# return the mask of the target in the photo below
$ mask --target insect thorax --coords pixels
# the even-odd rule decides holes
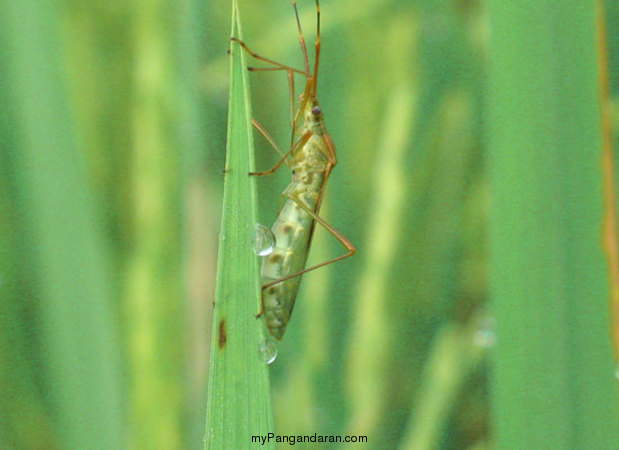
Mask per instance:
[[[314,134],[309,139],[307,143],[295,153],[292,163],[292,168],[295,172],[302,171],[308,171],[315,172],[317,171],[324,172],[328,163],[326,143],[324,137],[321,135]]]

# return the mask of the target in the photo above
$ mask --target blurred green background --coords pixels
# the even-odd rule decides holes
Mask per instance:
[[[185,0],[6,2],[0,8],[0,298],[0,449],[124,448],[141,449],[197,449],[203,446],[211,326],[226,139],[230,2]],[[277,434],[369,435],[368,448],[405,449],[561,448],[560,440],[521,446],[506,417],[532,414],[516,401],[522,393],[498,380],[496,416],[491,411],[490,367],[497,338],[493,310],[508,323],[512,305],[501,304],[502,281],[512,275],[497,275],[497,305],[489,306],[491,269],[502,266],[502,247],[490,254],[490,222],[499,243],[503,240],[501,203],[491,216],[490,199],[493,189],[511,199],[499,180],[516,161],[498,156],[501,124],[495,121],[507,108],[491,93],[513,82],[497,73],[510,65],[490,66],[490,48],[506,49],[491,41],[490,23],[506,25],[510,11],[482,0],[322,0],[322,48],[318,95],[338,157],[322,209],[324,216],[357,246],[357,256],[304,276],[291,323],[270,371]],[[522,110],[509,127],[516,137],[539,118],[554,117],[547,129],[578,128],[569,115],[556,115],[552,105],[571,111],[573,99],[591,99],[586,82],[596,83],[597,66],[594,46],[562,51],[562,37],[579,39],[569,20],[587,22],[594,43],[595,2],[589,2],[562,23],[547,1],[530,16],[521,0],[522,13],[510,28],[534,40],[526,45],[560,55],[547,66],[566,87],[549,93],[548,110]],[[609,448],[618,428],[607,317],[601,313],[586,323],[598,332],[577,344],[559,339],[580,327],[581,310],[570,310],[564,333],[540,332],[557,315],[555,310],[538,312],[515,304],[514,317],[537,320],[531,334],[506,328],[506,341],[532,343],[530,348],[496,355],[500,378],[514,360],[538,345],[581,368],[578,358],[600,344],[595,360],[608,369],[608,378],[595,393],[611,403],[586,431],[603,433],[600,447],[588,447],[581,440],[575,448]],[[259,54],[298,67],[303,65],[293,13],[289,0],[239,1],[245,41]],[[250,73],[253,114],[284,148],[290,137],[288,91],[285,73]],[[601,250],[585,261],[593,275],[569,268],[553,281],[541,274],[540,293],[550,285],[603,289],[608,278]],[[616,106],[619,90],[619,6],[606,2],[611,98]],[[288,172],[258,179],[261,224],[272,225]],[[570,243],[601,241],[577,228],[562,235],[533,220],[523,233],[567,236],[557,244],[566,258],[587,253]],[[557,158],[544,162],[555,169],[559,185],[580,176],[581,163],[562,154],[577,138],[557,142]],[[335,239],[317,228],[309,264],[339,255],[342,249]],[[539,207],[578,203],[573,215],[591,220],[581,226],[601,229],[601,218],[578,208],[593,197],[560,197]],[[513,73],[531,73],[529,84],[545,87],[541,61],[514,58]],[[298,0],[301,19],[311,52],[315,35],[315,4],[310,0]],[[255,132],[257,169],[264,170],[277,162],[277,153]],[[536,283],[535,254],[522,256],[526,281]],[[532,207],[549,192],[544,185],[521,201]],[[568,438],[580,419],[576,413],[564,418]],[[567,394],[558,407],[587,410]],[[504,102],[532,94],[523,85]],[[575,392],[593,379],[584,377],[564,392]],[[536,385],[535,372],[514,382]],[[596,311],[608,311],[608,298],[602,296]],[[530,165],[522,173],[545,176]]]

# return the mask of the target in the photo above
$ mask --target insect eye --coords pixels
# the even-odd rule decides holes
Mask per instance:
[[[320,115],[321,113],[322,112],[320,107],[318,106],[314,106],[312,110],[312,113],[316,116]]]

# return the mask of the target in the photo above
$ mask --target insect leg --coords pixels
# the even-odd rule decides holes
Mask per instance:
[[[254,316],[256,319],[260,318],[265,313],[266,309],[264,303],[264,288],[262,288],[261,291],[261,308],[259,312]]]
[[[270,169],[265,171],[259,172],[250,172],[249,175],[256,176],[260,176],[269,175],[273,173],[278,170],[281,165],[286,161],[288,156],[293,154],[297,149],[305,145],[312,135],[312,131],[308,130],[301,137],[282,158],[282,159],[278,162]]]
[[[231,37],[230,40],[237,43],[252,57],[260,61],[276,66],[281,69],[290,71],[301,74],[305,76],[311,76],[307,71],[303,71],[278,62],[268,58],[262,56],[254,52],[249,48],[245,42],[235,37]],[[257,68],[252,68],[252,71],[256,71]]]
[[[294,137],[295,121],[295,106],[294,108],[295,94],[294,96],[295,91],[294,72],[283,67],[248,67],[248,71],[252,72],[265,71],[273,71],[286,70],[287,74],[289,89],[289,94],[290,116],[291,126],[293,129],[293,135]]]
[[[292,71],[288,71],[289,93],[290,115],[291,127],[294,134],[295,128],[295,121],[294,123],[295,113],[294,109],[295,96],[294,75]]]
[[[252,124],[262,135],[271,145],[281,157],[287,157],[287,155],[285,156],[283,152],[279,146],[268,132],[256,119],[252,119]]]
[[[354,255],[356,251],[356,247],[343,235],[339,232],[325,220],[318,215],[302,201],[295,196],[289,196],[296,204],[331,233],[348,251],[344,254],[328,260],[293,274],[284,277],[267,284],[262,287],[262,290],[285,281],[299,276],[319,268],[339,261]]]

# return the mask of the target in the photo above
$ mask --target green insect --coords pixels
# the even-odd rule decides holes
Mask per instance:
[[[286,71],[288,75],[291,106],[292,136],[290,150],[284,154],[266,130],[254,119],[253,125],[283,157],[271,170],[249,174],[259,176],[272,174],[285,164],[292,170],[292,180],[282,194],[278,216],[271,230],[275,238],[275,245],[272,253],[264,257],[261,270],[262,285],[262,308],[258,316],[263,316],[269,333],[278,340],[283,337],[294,306],[302,275],[313,270],[352,256],[356,250],[354,245],[319,215],[327,181],[337,161],[335,147],[324,125],[323,114],[317,99],[317,83],[320,49],[320,0],[316,0],[317,22],[317,34],[315,48],[314,71],[310,72],[307,48],[300,22],[296,1],[292,0],[304,62],[304,70],[296,69],[261,56],[251,51],[245,43],[236,38],[231,39],[239,43],[253,58],[268,63],[270,67],[249,68],[250,71]],[[305,267],[316,223],[320,224],[338,239],[346,249],[347,253],[308,268]],[[305,76],[305,87],[298,99],[296,110],[294,106],[294,73]]]

